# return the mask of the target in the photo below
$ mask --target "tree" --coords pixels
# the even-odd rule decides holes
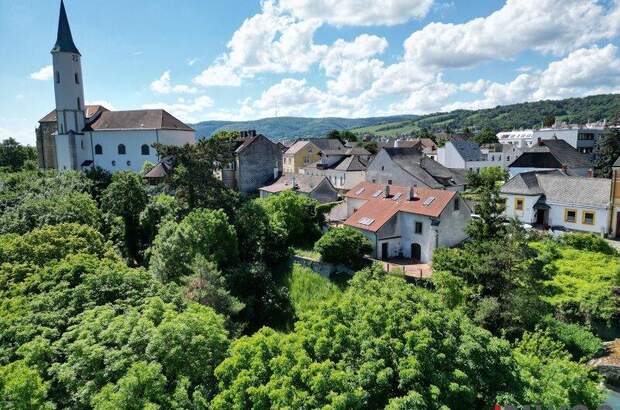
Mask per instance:
[[[108,213],[123,219],[125,232],[125,245],[126,255],[132,263],[139,263],[141,259],[139,251],[140,229],[139,231],[140,214],[146,206],[148,201],[148,195],[146,190],[146,186],[140,175],[132,172],[122,171],[113,175],[111,184],[102,192],[101,207]]]
[[[502,234],[505,230],[505,219],[502,215],[504,208],[504,202],[499,193],[499,188],[496,186],[491,186],[484,184],[478,190],[478,199],[474,206],[474,211],[476,216],[471,219],[466,229],[467,234],[475,241],[483,241],[495,238]]]
[[[542,122],[544,127],[550,127],[554,125],[556,121],[556,119],[554,115],[545,115]]]
[[[494,188],[502,185],[508,178],[508,171],[501,167],[497,166],[482,168],[478,172],[472,171],[468,172],[466,177],[468,189],[475,192],[483,188]]]
[[[358,269],[364,265],[364,256],[372,251],[372,245],[366,237],[358,231],[350,227],[344,227],[329,230],[314,244],[314,249],[319,252],[323,261],[336,264],[343,264],[354,269]]]
[[[586,408],[596,408],[604,401],[604,395],[600,385],[600,376],[594,371],[585,366],[572,361],[570,356],[559,342],[554,342],[547,332],[537,332],[535,333],[525,333],[521,341],[516,344],[515,353],[515,358],[519,366],[520,375],[524,382],[525,388],[523,403],[535,403],[544,408],[558,408],[577,404],[582,405]]]
[[[214,262],[218,268],[224,269],[235,265],[238,259],[238,249],[236,233],[233,226],[229,224],[227,215],[221,210],[197,209],[189,214],[178,224],[172,221],[168,221],[164,223],[155,239],[150,252],[150,268],[154,275],[163,282],[179,282],[185,277],[191,274],[190,266],[196,256],[201,255],[207,259]]]
[[[473,136],[472,139],[473,140],[478,143],[482,145],[483,144],[497,143],[498,141],[495,131],[488,127],[485,127],[483,130]]]
[[[302,245],[308,243],[312,243],[320,234],[319,224],[321,220],[321,216],[317,211],[318,202],[306,196],[297,194],[291,190],[259,200],[259,203],[265,210],[270,219],[271,225],[287,233],[286,240],[290,245]]]
[[[230,294],[228,283],[215,263],[208,261],[203,255],[198,255],[191,264],[192,275],[186,280],[185,295],[188,299],[198,302],[202,305],[211,307],[217,312],[228,318],[236,315],[244,308],[244,304],[235,297]]]
[[[609,129],[596,143],[594,150],[594,164],[596,168],[597,176],[605,178],[610,178],[612,175],[612,167],[614,163],[620,156],[620,129],[614,128],[616,129]]]
[[[175,165],[171,176],[167,178],[166,183],[171,191],[175,193],[181,207],[186,213],[197,208],[224,209],[229,215],[233,214],[240,201],[239,195],[227,187],[216,177],[216,173],[221,170],[222,166],[232,162],[235,144],[232,136],[237,134],[224,133],[208,140],[202,138],[195,144],[187,144],[181,147],[156,145],[156,149],[161,157],[172,157]]]
[[[35,148],[24,146],[11,137],[0,142],[0,168],[6,167],[11,171],[16,171],[22,168],[27,161],[37,159],[37,154]]]
[[[297,323],[294,332],[282,335],[266,328],[249,337],[240,338],[232,344],[229,356],[218,367],[215,373],[221,388],[212,403],[213,408],[395,408],[483,408],[492,406],[499,395],[509,393],[519,396],[520,388],[516,365],[508,343],[475,326],[461,312],[448,310],[428,291],[406,285],[403,279],[389,276],[376,267],[358,272],[340,298],[328,298],[320,309],[305,312]]]
[[[102,168],[97,166],[92,168],[87,169],[84,173],[87,178],[92,182],[90,192],[93,198],[99,203],[100,203],[102,195],[105,189],[109,186],[112,181],[112,174],[108,171]]]
[[[175,197],[165,194],[160,194],[150,197],[146,206],[139,216],[139,222],[142,233],[141,242],[143,249],[150,247],[161,225],[169,220],[175,220],[179,211],[179,207]]]
[[[0,366],[0,407],[4,409],[24,410],[35,409],[48,409],[50,410],[55,408],[51,402],[47,401],[47,394],[49,387],[49,383],[44,382],[37,370],[30,368],[27,364],[22,361],[17,361],[4,366]]]
[[[376,155],[377,154],[379,149],[378,146],[377,142],[373,140],[369,141],[366,141],[361,143],[361,147],[365,149],[371,153],[372,155]]]

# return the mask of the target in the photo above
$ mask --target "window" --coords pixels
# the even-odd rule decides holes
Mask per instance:
[[[80,144],[82,151],[84,148],[84,141],[82,140],[80,140]]]
[[[595,213],[592,211],[583,211],[582,216],[582,223],[586,225],[594,225],[595,221]]]
[[[112,166],[116,166],[116,161],[114,160],[111,161]]]
[[[510,156],[507,156],[506,159],[506,161],[510,161]]]
[[[392,181],[390,178],[388,181],[388,185],[392,185]]]
[[[144,155],[150,155],[150,149],[148,145],[146,144],[145,144],[141,146],[141,154]]]
[[[119,144],[118,147],[118,154],[121,155],[125,155],[126,153],[126,148],[124,144]]]
[[[95,147],[95,154],[98,155],[102,155],[103,153],[102,146],[98,144]]]
[[[460,209],[460,205],[459,198],[455,198],[454,205],[454,211],[458,211]]]
[[[574,223],[576,222],[577,211],[573,209],[565,209],[564,220],[565,222]]]
[[[55,81],[58,85],[60,82],[60,75],[59,71],[55,71]]]
[[[80,84],[79,79],[78,73],[75,73],[74,76],[75,80],[75,84]]]
[[[126,162],[127,166],[131,166],[131,161],[127,160],[129,161]]]
[[[77,97],[77,109],[80,110],[81,108],[81,104],[80,97]]]
[[[423,226],[421,222],[415,222],[415,233],[418,234],[422,234],[422,228]]]
[[[522,211],[524,208],[524,199],[522,198],[515,198],[515,204],[514,206],[515,210],[520,211]]]
[[[381,170],[384,171],[384,166],[383,167],[382,165]]]

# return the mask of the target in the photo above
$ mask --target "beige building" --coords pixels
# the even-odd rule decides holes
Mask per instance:
[[[317,161],[320,159],[320,150],[316,145],[309,141],[296,141],[283,155],[283,172],[286,174],[295,174],[299,172],[299,169]]]

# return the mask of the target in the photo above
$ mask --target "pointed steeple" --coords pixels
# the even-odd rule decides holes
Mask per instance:
[[[81,55],[79,51],[75,45],[73,41],[71,32],[67,16],[65,9],[63,0],[61,0],[60,9],[59,21],[58,26],[58,31],[56,43],[51,51],[52,53],[63,52],[67,52],[76,54]]]

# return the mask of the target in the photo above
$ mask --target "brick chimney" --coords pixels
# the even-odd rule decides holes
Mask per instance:
[[[416,198],[415,187],[408,187],[407,198],[410,201],[414,201]]]

